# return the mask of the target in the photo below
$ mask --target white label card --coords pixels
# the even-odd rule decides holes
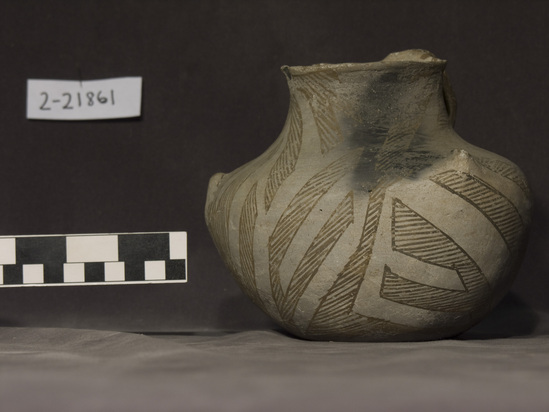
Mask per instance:
[[[92,120],[139,117],[141,113],[142,77],[122,77],[100,80],[78,81],[27,79],[27,119],[55,120]]]

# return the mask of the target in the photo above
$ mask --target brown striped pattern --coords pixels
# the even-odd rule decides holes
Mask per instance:
[[[388,131],[388,135],[379,153],[376,158],[376,170],[388,170],[401,160],[403,155],[408,148],[416,132],[420,125],[421,121],[397,123]]]
[[[430,310],[457,312],[466,312],[472,310],[477,303],[482,300],[482,296],[489,294],[489,286],[483,273],[470,256],[447,235],[399,200],[393,199],[392,232],[393,250],[429,264],[456,271],[464,286],[464,291],[434,287],[409,280],[394,273],[386,266],[380,295],[384,298],[403,304]]]
[[[500,175],[503,177],[512,181],[519,186],[524,193],[530,198],[530,191],[526,181],[524,177],[517,167],[507,162],[491,159],[481,158],[477,159],[483,166]]]
[[[358,247],[349,259],[342,272],[338,274],[337,278],[328,291],[321,299],[318,307],[309,325],[309,332],[313,334],[322,333],[327,333],[331,328],[355,330],[360,330],[361,326],[354,322],[362,322],[364,318],[351,312],[370,259],[385,196],[385,186],[381,184],[371,193],[366,216],[365,224]]]
[[[450,170],[440,174],[431,178],[431,180],[460,197],[475,207],[491,222],[501,235],[510,250],[514,250],[519,243],[524,227],[521,217],[514,205],[501,193],[477,177],[466,173]]]
[[[289,125],[284,147],[280,155],[273,166],[268,176],[265,191],[265,207],[268,212],[272,201],[278,189],[284,180],[294,171],[300,151],[302,140],[302,119],[300,107],[293,96],[290,101],[288,120]]]
[[[344,139],[343,138],[336,115],[337,108],[333,106],[337,104],[337,96],[330,86],[331,83],[339,80],[338,74],[332,70],[325,71],[294,77],[294,82],[298,91],[301,92],[308,101],[316,124],[319,135],[321,151],[324,155]]]
[[[257,290],[255,278],[255,265],[253,252],[254,230],[258,213],[256,195],[257,183],[253,185],[248,194],[243,205],[239,225],[239,248],[241,271],[242,275],[240,281],[241,286],[251,299],[255,303],[260,307],[264,307],[263,303],[260,298]]]
[[[322,264],[341,236],[353,221],[353,192],[349,192],[335,210],[316,236],[295,271],[288,287],[282,307],[282,317],[285,322],[291,322],[294,313],[299,300]]]
[[[224,185],[223,192],[209,205],[207,222],[214,242],[226,264],[233,273],[237,273],[235,266],[230,253],[229,238],[229,217],[232,202],[236,193],[242,184],[244,180],[240,178],[238,171],[228,178],[232,179]]]
[[[351,340],[356,339],[363,335],[368,335],[367,331],[370,329],[376,331],[376,334],[379,330],[379,326],[387,323],[383,320],[370,317],[364,317],[351,311],[344,316],[331,318],[328,323],[319,323],[310,324],[306,334],[317,339],[330,339],[331,336],[337,336],[339,340]]]
[[[295,235],[313,208],[323,195],[356,164],[362,151],[361,149],[357,149],[341,157],[329,165],[311,178],[294,197],[287,208],[282,215],[276,225],[268,243],[270,280],[274,299],[280,310],[283,300],[283,292],[280,283],[279,267]]]
[[[351,312],[347,317],[345,322],[337,325],[319,325],[312,331],[307,331],[310,337],[317,339],[328,340],[351,341],[361,341],[364,339],[371,341],[392,341],[395,337],[400,341],[404,340],[408,336],[417,338],[417,335],[427,331],[423,328],[418,328],[388,321],[384,319],[368,316],[364,316]]]
[[[278,149],[279,145],[274,144],[261,156],[225,175],[219,183],[217,188],[211,188],[214,194],[210,193],[213,199],[206,207],[206,221],[213,240],[220,254],[230,270],[234,273],[237,273],[236,267],[231,254],[230,254],[229,237],[230,216],[232,204],[238,191],[244,183],[254,172],[256,165],[262,163],[265,158],[271,158]]]
[[[318,307],[309,325],[309,332],[313,334],[329,334],[331,329],[336,330],[347,328],[357,333],[367,324],[365,318],[352,312],[353,306],[369,264],[382,210],[386,188],[395,182],[395,179],[388,177],[381,177],[376,186],[371,192],[362,234],[357,248],[342,271],[326,294],[321,299]],[[396,124],[389,131],[386,139],[380,151],[376,157],[376,169],[382,171],[391,169],[395,164],[399,163],[403,152],[408,149],[421,123],[422,117],[418,112],[418,116],[411,117],[412,121],[403,121]],[[417,110],[425,110],[424,105],[418,105]]]

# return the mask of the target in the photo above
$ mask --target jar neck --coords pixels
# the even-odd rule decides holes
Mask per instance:
[[[323,65],[317,70],[297,70],[290,68],[283,69],[287,77],[291,98],[301,109],[304,127],[304,138],[319,139],[323,154],[343,141],[351,142],[353,146],[359,145],[379,145],[390,135],[395,139],[421,127],[436,127],[447,128],[451,126],[443,94],[443,84],[444,62],[440,61],[436,63],[402,62],[382,63],[374,63],[364,70],[350,70],[353,68],[345,65],[343,70],[333,65]]]

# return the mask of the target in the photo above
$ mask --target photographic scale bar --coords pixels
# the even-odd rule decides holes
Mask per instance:
[[[140,233],[46,235],[28,236],[0,236],[0,287],[100,285],[162,283],[187,283],[187,232],[147,232]]]

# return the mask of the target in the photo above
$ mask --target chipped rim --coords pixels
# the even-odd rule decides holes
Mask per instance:
[[[380,61],[367,63],[322,63],[306,66],[293,66],[285,65],[280,68],[286,75],[297,76],[326,71],[348,72],[361,71],[373,71],[386,70],[389,68],[400,68],[413,66],[422,67],[440,68],[443,69],[446,65],[447,61],[436,57],[431,53],[425,50],[417,49],[413,49],[400,52],[391,53],[384,59]]]

